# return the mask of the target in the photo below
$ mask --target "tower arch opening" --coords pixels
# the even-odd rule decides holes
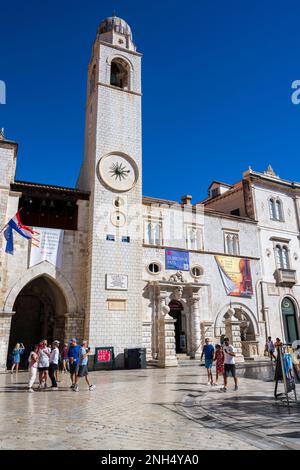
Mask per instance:
[[[32,347],[43,339],[47,339],[50,344],[54,340],[65,341],[65,315],[67,311],[67,303],[64,295],[60,287],[47,276],[40,276],[26,284],[19,293],[14,302],[13,310],[15,313],[12,317],[10,332],[7,362],[8,367],[11,363],[10,354],[16,343],[22,342],[26,349],[21,361],[21,368],[26,368],[28,356]]]
[[[111,69],[110,84],[117,87],[125,90],[129,90],[130,82],[130,67],[128,63],[124,60],[120,58],[116,58],[112,60],[111,65]]]

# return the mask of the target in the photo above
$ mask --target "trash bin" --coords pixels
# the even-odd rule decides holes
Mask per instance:
[[[125,369],[145,369],[146,367],[146,348],[133,348],[129,349],[125,349],[124,352],[124,365]]]

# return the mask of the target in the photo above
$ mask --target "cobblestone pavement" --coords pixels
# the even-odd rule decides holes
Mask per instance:
[[[269,372],[259,368],[239,370],[239,390],[235,393],[230,379],[228,393],[221,393],[217,387],[206,386],[205,368],[197,366],[169,369],[157,369],[95,372],[90,375],[97,389],[90,393],[82,380],[79,394],[69,390],[69,376],[64,376],[58,391],[47,390],[30,394],[26,390],[27,373],[0,375],[0,449],[160,449],[275,449],[300,448],[300,435],[299,428],[300,406],[294,405],[288,410],[285,406],[275,403],[273,396],[274,383],[268,380]],[[261,378],[255,378],[257,369]]]

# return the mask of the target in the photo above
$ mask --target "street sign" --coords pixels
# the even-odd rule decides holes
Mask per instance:
[[[95,356],[94,363],[97,369],[102,368],[113,368],[114,362],[114,348],[112,347],[96,347],[95,350]]]

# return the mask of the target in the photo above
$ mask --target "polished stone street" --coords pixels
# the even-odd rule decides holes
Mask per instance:
[[[29,394],[26,389],[27,373],[22,372],[17,375],[0,374],[0,449],[160,449],[300,449],[300,435],[299,428],[300,406],[292,405],[290,411],[280,403],[276,404],[273,395],[274,386],[271,367],[247,367],[239,370],[239,390],[234,392],[231,378],[228,393],[219,392],[219,388],[206,385],[205,369],[197,365],[170,369],[157,369],[93,372],[90,376],[97,389],[90,393],[82,380],[79,394],[69,390],[69,375],[63,376],[59,391],[47,390]]]

